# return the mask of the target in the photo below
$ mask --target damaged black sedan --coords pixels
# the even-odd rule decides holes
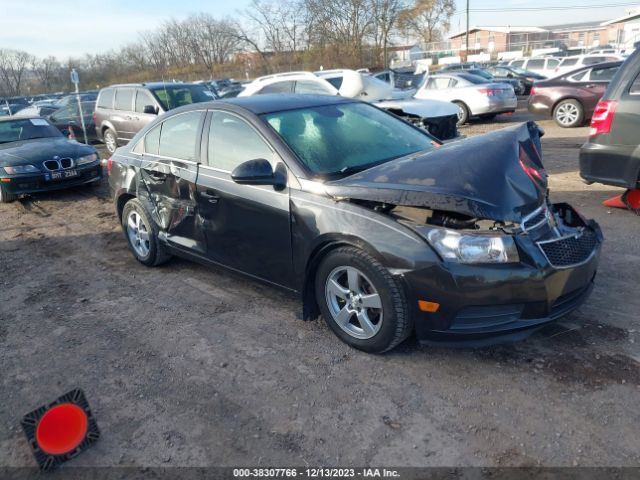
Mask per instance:
[[[115,204],[131,252],[143,265],[163,264],[172,254],[223,266],[301,294],[305,320],[322,315],[336,335],[351,346],[370,352],[388,351],[415,331],[419,340],[478,344],[519,339],[578,307],[590,294],[597,267],[602,236],[596,223],[584,218],[569,205],[549,203],[547,181],[541,160],[540,131],[534,122],[442,146],[429,134],[367,103],[336,97],[316,96],[266,95],[187,106],[160,117],[114,154],[108,165]]]

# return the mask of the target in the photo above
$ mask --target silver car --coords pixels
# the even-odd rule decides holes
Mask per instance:
[[[517,106],[517,98],[511,85],[503,83],[492,82],[478,76],[461,72],[450,72],[430,75],[426,82],[416,91],[415,98],[444,100],[449,101],[457,105],[459,110],[458,114],[459,124],[466,123],[471,117],[478,116],[482,118],[493,118],[500,113],[513,113]]]

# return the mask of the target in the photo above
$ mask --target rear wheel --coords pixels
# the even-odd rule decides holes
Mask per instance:
[[[16,200],[18,196],[15,194],[8,192],[1,184],[0,187],[0,203],[8,203],[12,202]]]
[[[554,119],[559,126],[565,128],[571,128],[579,126],[584,123],[584,111],[582,105],[577,100],[571,99],[567,99],[558,103],[554,110],[553,115]]]
[[[109,153],[113,154],[117,147],[117,137],[115,132],[112,129],[108,128],[104,131],[103,136],[105,146],[109,152]]]
[[[462,125],[468,122],[469,116],[469,110],[466,104],[460,101],[454,101],[456,102],[452,102],[458,107],[458,120],[457,125]]]
[[[343,341],[353,347],[370,353],[379,353],[392,349],[404,340],[410,334],[412,326],[409,316],[403,289],[390,274],[386,268],[364,251],[350,247],[343,247],[330,252],[322,261],[316,273],[316,298],[326,322],[335,334]]]
[[[158,234],[158,227],[153,221],[142,203],[138,199],[134,198],[127,202],[123,210],[122,217],[122,226],[130,249],[135,258],[141,263],[148,266],[157,266],[169,260],[170,256],[167,252],[163,244],[159,241]]]

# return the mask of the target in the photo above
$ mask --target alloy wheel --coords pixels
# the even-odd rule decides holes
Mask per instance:
[[[572,125],[578,120],[580,113],[578,109],[575,104],[569,103],[565,103],[557,107],[556,116],[557,121],[562,125]]]
[[[113,134],[109,131],[107,131],[104,135],[105,146],[110,153],[116,152],[115,151],[117,147],[116,140]]]
[[[382,326],[383,318],[382,300],[372,283],[360,270],[351,266],[341,266],[334,269],[327,278],[325,286],[325,297],[332,318],[341,329],[351,336],[358,339],[369,339],[376,335]]]
[[[135,210],[130,212],[127,221],[127,233],[130,243],[137,254],[143,258],[149,256],[150,246],[150,240],[149,229],[139,213]]]

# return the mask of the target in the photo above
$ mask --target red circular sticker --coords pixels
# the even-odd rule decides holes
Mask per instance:
[[[45,413],[40,420],[36,428],[36,440],[41,450],[50,455],[62,455],[71,452],[81,444],[87,433],[88,427],[88,419],[86,414],[83,409],[76,405],[71,403],[62,403],[52,408]]]

